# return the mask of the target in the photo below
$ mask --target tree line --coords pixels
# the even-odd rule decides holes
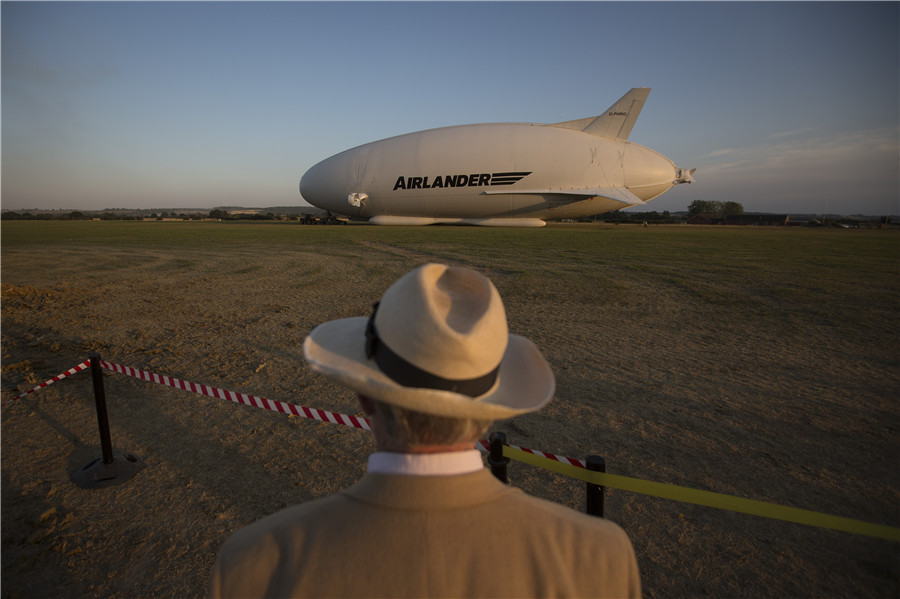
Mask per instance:
[[[163,211],[136,214],[118,210],[86,213],[79,211],[39,211],[33,212],[3,211],[0,217],[4,220],[91,220],[96,218],[102,220],[111,220],[180,219],[185,221],[192,220],[216,219],[221,220],[283,220],[289,217],[272,213],[260,214],[248,214],[234,215],[222,210],[216,209],[206,213],[182,213]]]
[[[693,200],[688,207],[688,218],[703,214],[710,215],[715,217],[724,218],[730,216],[744,215],[744,209],[741,203],[730,201],[725,202],[717,201],[713,201]]]

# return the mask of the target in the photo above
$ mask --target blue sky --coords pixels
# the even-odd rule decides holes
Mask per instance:
[[[646,209],[683,211],[693,199],[741,202],[748,211],[900,215],[898,172],[900,125],[900,3],[558,2],[443,3],[183,2],[2,2],[2,8],[2,207],[81,209],[296,205],[302,203],[297,186],[301,174],[316,162],[349,147],[395,135],[439,126],[496,121],[551,123],[599,114],[633,86],[654,88],[630,139],[661,152],[679,165],[698,168],[694,185],[681,185],[652,202]]]

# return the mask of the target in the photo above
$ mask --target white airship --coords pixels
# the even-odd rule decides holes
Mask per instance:
[[[601,115],[554,124],[498,123],[452,126],[406,134],[358,146],[321,161],[304,173],[299,184],[301,196],[313,205],[333,213],[369,219],[371,223],[383,225],[466,224],[470,225],[543,227],[546,220],[579,218],[646,203],[678,184],[692,182],[694,169],[681,169],[665,156],[627,140],[651,88],[633,88]]]

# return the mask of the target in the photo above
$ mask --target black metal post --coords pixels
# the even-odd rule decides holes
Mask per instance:
[[[586,510],[587,514],[600,517],[604,517],[604,495],[605,487],[591,483],[586,483]],[[586,458],[586,466],[588,470],[606,473],[605,460],[601,457],[593,455]]]
[[[487,459],[489,465],[492,473],[496,478],[505,484],[508,484],[508,479],[507,468],[510,458],[503,456],[503,446],[506,442],[506,435],[502,432],[492,432],[489,437],[490,447],[490,452]]]
[[[89,355],[91,367],[101,445],[102,458],[94,459],[71,475],[72,480],[81,488],[91,489],[120,484],[132,478],[135,474],[146,466],[144,462],[132,453],[113,455],[102,370],[99,354],[93,353]]]
[[[114,462],[109,425],[102,371],[100,363],[100,355],[96,353],[89,354],[90,361],[98,423],[100,435],[103,464],[111,464]]]

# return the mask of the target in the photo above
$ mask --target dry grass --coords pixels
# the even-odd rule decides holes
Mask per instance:
[[[2,232],[3,400],[71,367],[95,350],[111,361],[207,384],[338,412],[357,413],[353,397],[309,372],[302,359],[300,344],[310,329],[323,320],[363,314],[393,280],[425,260],[467,264],[491,276],[505,300],[512,330],[536,340],[558,375],[558,395],[544,411],[496,425],[516,444],[570,456],[603,455],[610,471],[899,526],[898,434],[900,245],[894,232],[560,226],[537,231],[458,228],[406,229],[174,223],[4,223]],[[371,444],[365,433],[206,398],[116,375],[106,376],[114,446],[142,457],[149,466],[126,485],[83,491],[70,483],[69,474],[100,455],[89,375],[79,374],[2,410],[2,597],[202,596],[216,550],[233,529],[291,504],[334,492],[361,477]],[[900,567],[895,543],[610,490],[606,513],[629,532],[637,550],[647,597],[897,597]],[[582,510],[583,484],[513,463],[511,482],[535,494]]]

